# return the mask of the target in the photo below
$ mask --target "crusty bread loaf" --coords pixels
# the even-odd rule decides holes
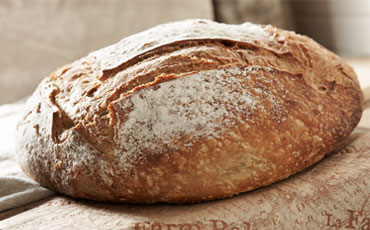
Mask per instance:
[[[20,164],[24,171],[42,185],[56,191],[76,197],[103,201],[149,203],[160,202],[181,203],[208,200],[230,196],[267,185],[287,177],[318,161],[326,154],[338,146],[350,133],[358,123],[362,113],[363,98],[356,75],[344,61],[309,38],[269,26],[261,26],[248,23],[240,25],[227,25],[205,20],[188,20],[161,25],[126,38],[111,46],[94,52],[83,58],[63,67],[44,79],[29,100],[27,109],[17,128],[17,148]]]

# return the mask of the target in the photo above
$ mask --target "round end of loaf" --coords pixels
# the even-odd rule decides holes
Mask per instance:
[[[363,98],[355,73],[342,59],[307,37],[273,27],[250,24],[228,25],[205,20],[188,20],[161,25],[126,38],[111,46],[91,53],[87,56],[59,69],[43,80],[27,103],[27,108],[17,127],[16,149],[21,167],[31,177],[45,187],[75,197],[102,201],[140,203],[153,203],[157,202],[180,203],[197,202],[231,196],[267,185],[288,177],[312,165],[338,146],[354,129],[361,118]]]

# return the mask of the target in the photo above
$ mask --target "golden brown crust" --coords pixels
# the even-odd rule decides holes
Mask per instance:
[[[106,201],[150,203],[157,202],[183,203],[207,200],[230,196],[266,185],[287,177],[318,161],[345,139],[357,124],[361,116],[363,99],[357,78],[352,69],[340,58],[308,38],[270,26],[259,26],[248,24],[238,26],[221,24],[203,20],[189,20],[163,25],[124,39],[117,44],[95,52],[53,73],[41,83],[28,103],[26,114],[18,126],[17,150],[21,165],[25,172],[41,184],[57,191],[77,197]]]

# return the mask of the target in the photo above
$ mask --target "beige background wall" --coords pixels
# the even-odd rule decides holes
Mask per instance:
[[[12,102],[30,94],[42,78],[59,67],[85,55],[89,52],[116,42],[125,36],[141,31],[161,23],[189,18],[204,18],[213,19],[213,8],[210,0],[72,0],[0,0],[0,104]]]
[[[203,18],[214,19],[221,22],[238,24],[248,21],[259,24],[273,24],[279,27],[296,31],[310,36],[326,47],[346,57],[365,56],[370,56],[370,0],[0,0],[0,104],[13,102],[31,94],[41,79],[59,67],[83,56],[92,51],[113,43],[128,35],[144,30],[157,24],[189,18]]]
[[[294,30],[294,24],[291,17],[292,17],[290,10],[289,3],[287,0],[214,0],[215,13],[215,17],[217,21],[228,23],[239,24],[248,21],[253,23],[262,24],[272,24],[278,27],[290,30]]]
[[[308,35],[329,49],[330,49],[343,56],[370,56],[370,0],[288,0],[291,10],[296,31],[300,33]]]

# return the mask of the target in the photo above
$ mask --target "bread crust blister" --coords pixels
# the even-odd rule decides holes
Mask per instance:
[[[359,122],[362,112],[363,97],[355,73],[344,61],[309,38],[269,26],[261,26],[248,23],[240,25],[227,25],[205,20],[186,20],[158,26],[138,34],[125,38],[116,44],[91,53],[87,56],[61,68],[43,80],[29,100],[23,119],[18,123],[16,148],[20,164],[24,171],[42,185],[56,191],[76,197],[103,201],[145,203],[163,202],[176,203],[197,202],[231,196],[276,182],[310,166],[336,147],[347,137]]]

